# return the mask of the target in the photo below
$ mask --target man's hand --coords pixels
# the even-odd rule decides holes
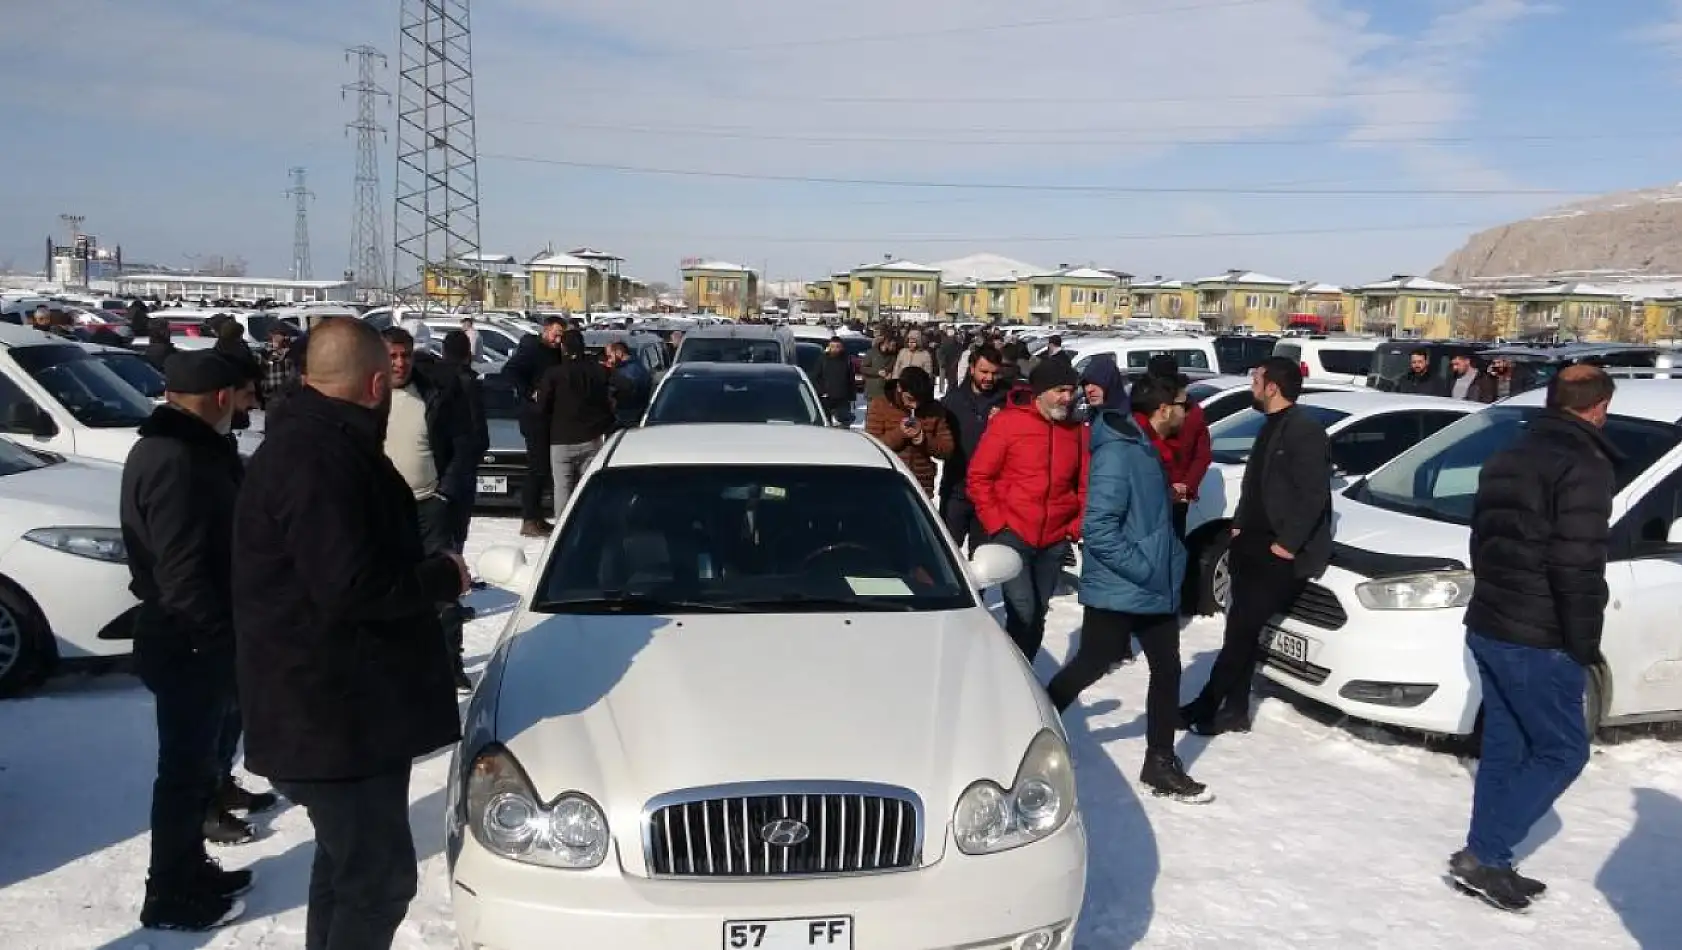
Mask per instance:
[[[1231,538],[1237,538],[1240,534],[1240,529],[1237,527],[1233,527],[1230,532]]]
[[[1183,483],[1176,483],[1171,486],[1175,496],[1176,501],[1184,502],[1189,500],[1189,486]]]
[[[1001,410],[999,406],[995,406],[990,409],[988,417],[990,420],[996,416]]]
[[[1282,560],[1293,561],[1296,555],[1276,543],[1270,546],[1271,553]]]
[[[460,579],[460,589],[459,594],[464,595],[472,589],[472,582],[471,573],[464,559],[453,551],[444,552],[457,568]]]

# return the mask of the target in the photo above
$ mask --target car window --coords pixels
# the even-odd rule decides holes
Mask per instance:
[[[1126,367],[1132,369],[1146,369],[1152,357],[1166,354],[1173,355],[1180,369],[1211,370],[1207,352],[1201,349],[1181,349],[1129,350],[1126,354]]]
[[[490,332],[480,329],[479,337],[482,348],[488,352],[503,357],[511,356],[518,344],[514,339],[501,333]]]
[[[34,400],[6,375],[0,373],[0,425],[4,425],[6,420],[10,419],[20,406],[27,406],[37,410],[40,409]]]
[[[1206,425],[1211,425],[1254,406],[1248,388],[1241,387],[1236,389],[1224,389],[1201,398],[1193,397],[1203,411]]]
[[[1644,552],[1666,548],[1671,526],[1682,517],[1682,469],[1676,469],[1633,504],[1613,529],[1610,547],[1613,556],[1638,556]]]
[[[1367,376],[1373,361],[1373,352],[1369,350],[1329,349],[1321,349],[1318,355],[1322,366],[1326,372],[1339,375]]]
[[[20,446],[4,438],[0,438],[0,477],[13,475],[46,467],[54,463],[42,456],[26,450]]]
[[[895,470],[844,466],[703,465],[699,466],[643,466],[600,469],[587,480],[559,533],[538,585],[533,610],[552,613],[603,612],[662,614],[715,610],[768,613],[959,609],[975,603],[963,574],[915,484]]]
[[[1242,464],[1247,461],[1254,443],[1268,417],[1254,408],[1246,408],[1210,426],[1211,449],[1213,461],[1231,464]],[[1346,412],[1325,407],[1297,404],[1300,410],[1327,427],[1348,416]]]
[[[1347,475],[1365,475],[1375,470],[1385,462],[1421,440],[1420,413],[1405,411],[1384,414],[1350,424],[1330,440],[1331,457],[1335,466]]]
[[[72,345],[43,345],[13,348],[10,352],[12,359],[38,383],[81,424],[97,428],[128,428],[137,426],[150,416],[154,406],[149,400],[81,347]]]
[[[1280,341],[1274,345],[1272,355],[1295,361],[1300,362],[1302,350],[1299,344]]]
[[[797,376],[780,374],[774,377],[743,377],[708,374],[670,377],[659,389],[644,424],[705,423],[758,423],[825,424],[824,413],[813,401]]]
[[[679,351],[679,361],[700,362],[769,363],[783,363],[782,346],[774,340],[735,338],[686,338]]]
[[[1351,497],[1373,506],[1443,522],[1469,525],[1481,470],[1485,460],[1517,439],[1541,408],[1498,405],[1473,413],[1420,442],[1351,490]],[[1615,464],[1618,491],[1679,443],[1679,428],[1668,424],[1614,415],[1609,417],[1603,432],[1624,457]]]
[[[165,376],[142,356],[119,353],[97,353],[94,357],[136,390],[150,399],[162,398],[165,390]]]
[[[514,383],[501,374],[492,374],[483,378],[481,382],[482,401],[486,418],[512,420],[519,419],[520,402]]]

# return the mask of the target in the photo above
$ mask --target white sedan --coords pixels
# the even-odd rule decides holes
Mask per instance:
[[[1009,548],[983,545],[966,565],[910,473],[872,438],[823,426],[695,425],[626,430],[605,443],[535,566],[515,548],[488,551],[477,564],[481,577],[522,594],[469,706],[448,789],[447,854],[457,933],[464,947],[493,950],[557,947],[896,950],[964,947],[1063,950],[1071,946],[1084,892],[1087,847],[1064,730],[1031,669],[985,608],[978,591],[1015,575],[1021,562]]]
[[[1363,389],[1352,391],[1325,391],[1301,397],[1298,408],[1316,419],[1327,431],[1334,468],[1332,486],[1334,491],[1371,472],[1409,448],[1466,415],[1485,408],[1481,403],[1432,397],[1398,395]],[[1225,608],[1230,591],[1228,547],[1250,450],[1267,417],[1251,407],[1209,426],[1213,462],[1200,487],[1198,500],[1192,504],[1187,516],[1187,547],[1198,581],[1198,610],[1205,613]]]
[[[131,648],[132,610],[139,605],[128,589],[129,579],[119,517],[121,466],[87,459],[68,460],[0,438],[0,696],[15,695],[33,687],[61,661],[127,654]]]

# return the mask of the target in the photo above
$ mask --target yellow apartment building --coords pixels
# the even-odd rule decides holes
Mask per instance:
[[[1196,317],[1196,295],[1182,280],[1166,280],[1158,276],[1148,281],[1133,281],[1129,290],[1131,319],[1189,320]]]
[[[1225,274],[1194,281],[1192,287],[1196,294],[1197,315],[1210,329],[1223,330],[1245,327],[1257,332],[1277,332],[1285,327],[1290,288],[1294,282],[1252,271],[1230,270]]]
[[[1569,282],[1536,289],[1502,291],[1497,294],[1507,323],[1515,336],[1530,340],[1599,341],[1629,339],[1638,329],[1645,334],[1647,321],[1644,308],[1637,316],[1637,310],[1619,290],[1580,282]]]
[[[587,313],[593,304],[604,302],[608,297],[606,274],[589,261],[567,254],[547,253],[530,260],[526,266],[531,287],[530,293],[533,309],[577,313]]]
[[[1356,288],[1354,292],[1359,301],[1356,329],[1363,332],[1429,339],[1449,339],[1458,335],[1458,304],[1463,292],[1460,286],[1409,275],[1396,275],[1387,280],[1372,283]]]
[[[1016,295],[1016,303],[1026,305],[1026,312],[1018,310],[1011,313],[1011,319],[1035,324],[1097,326],[1107,325],[1112,321],[1116,306],[1115,297],[1127,294],[1122,277],[1115,273],[1088,267],[1069,267],[1051,273],[1032,275],[1019,281],[1023,291]]]
[[[1353,311],[1351,304],[1354,298],[1338,285],[1316,282],[1304,282],[1290,287],[1286,325],[1290,328],[1300,328],[1318,332],[1342,332],[1350,326],[1349,316]]]
[[[872,322],[886,317],[899,315],[932,317],[941,307],[941,269],[905,260],[893,260],[876,265],[866,265],[855,268],[850,272],[851,310],[859,318]]]
[[[981,310],[981,295],[978,282],[974,280],[968,280],[956,283],[943,283],[940,288],[942,304],[941,313],[944,319],[955,322],[969,322],[985,320],[985,315]]]
[[[704,261],[683,267],[682,274],[684,300],[693,311],[712,314],[732,319],[741,319],[758,310],[759,275],[750,268],[723,261]]]

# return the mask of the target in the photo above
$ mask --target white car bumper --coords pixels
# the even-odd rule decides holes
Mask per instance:
[[[0,573],[18,585],[40,608],[57,642],[58,655],[63,659],[123,655],[132,651],[130,632],[124,629],[125,639],[100,639],[99,634],[139,603],[129,591],[130,575],[127,566],[69,554],[19,539],[0,558]]]
[[[842,950],[1013,950],[1018,937],[1041,929],[1055,932],[1050,950],[1070,949],[1084,894],[1086,855],[1085,832],[1077,817],[1050,838],[1012,851],[986,856],[964,856],[949,842],[942,860],[915,871],[844,877],[758,881],[644,879],[623,874],[614,855],[593,871],[576,872],[525,865],[493,856],[468,835],[455,865],[451,891],[458,939],[466,950],[550,950],[560,946],[647,950],[755,946],[751,936],[743,943],[732,943],[726,922],[851,919],[850,938],[834,938],[823,926],[808,940],[804,923],[790,931],[802,942],[776,944],[777,950],[792,946]]]
[[[1366,579],[1332,566],[1316,583],[1336,596],[1348,620],[1335,631],[1292,616],[1279,619],[1278,630],[1306,640],[1306,661],[1287,656],[1277,642],[1263,654],[1262,675],[1283,687],[1356,718],[1439,734],[1470,734],[1481,699],[1476,668],[1465,645],[1464,608],[1406,611],[1372,611],[1359,604],[1354,588]]]

